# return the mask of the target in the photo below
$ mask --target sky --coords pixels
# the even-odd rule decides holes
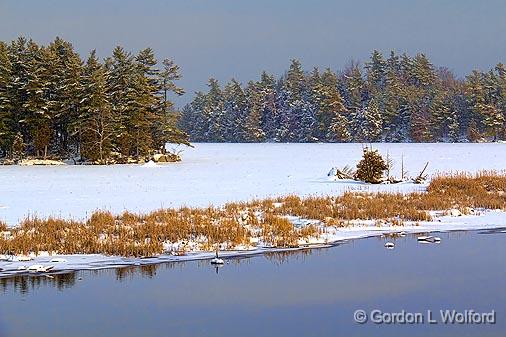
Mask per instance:
[[[183,78],[180,83],[188,93],[175,101],[179,106],[191,100],[195,91],[205,89],[209,76],[222,82],[235,78],[243,83],[258,78],[262,69],[279,76],[287,69],[292,58],[298,58],[308,71],[314,67],[340,69],[353,60],[365,62],[374,48],[386,53],[392,50],[413,55],[422,52],[429,56],[435,65],[446,66],[462,77],[473,69],[488,70],[499,62],[506,62],[506,0],[345,0],[249,0],[92,0],[80,1],[58,0],[0,0],[0,40],[9,41],[21,35],[32,38],[42,44],[47,44],[57,36],[72,42],[77,51],[84,57],[94,48],[101,57],[107,57],[115,46],[120,45],[133,53],[148,46],[155,50],[159,59],[171,58],[181,67]]]

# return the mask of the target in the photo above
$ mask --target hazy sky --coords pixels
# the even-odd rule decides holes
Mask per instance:
[[[0,0],[0,39],[6,41],[23,34],[45,45],[57,35],[73,43],[83,57],[94,47],[102,58],[109,55],[115,45],[121,45],[132,52],[148,46],[155,49],[159,58],[170,57],[181,66],[184,78],[180,83],[188,92],[183,99],[177,100],[180,104],[190,100],[194,91],[204,89],[206,80],[212,76],[223,82],[233,77],[244,82],[257,77],[263,69],[278,75],[288,68],[290,58],[299,58],[307,70],[315,66],[341,68],[352,59],[364,61],[374,48],[386,52],[392,49],[410,53],[424,52],[438,65],[447,66],[461,76],[473,69],[487,69],[499,62],[506,62],[506,1],[502,0],[350,0],[344,1],[310,0],[166,0],[90,0],[82,1],[56,0]]]

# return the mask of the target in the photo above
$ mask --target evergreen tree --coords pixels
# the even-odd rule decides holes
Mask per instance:
[[[162,62],[163,69],[159,72],[158,76],[160,99],[160,105],[158,109],[158,119],[154,126],[154,138],[156,143],[164,148],[164,144],[168,142],[171,143],[189,145],[188,138],[188,134],[177,128],[177,122],[180,116],[175,110],[173,104],[169,98],[170,93],[180,96],[184,94],[184,89],[177,86],[175,82],[181,79],[180,68],[171,59],[164,59]]]
[[[474,121],[472,129],[473,129],[472,133],[474,134],[480,132],[481,126],[475,121],[482,120],[483,113],[482,115],[483,108],[486,104],[485,97],[485,92],[482,78],[482,74],[477,71],[473,71],[470,75],[467,76],[466,81],[465,91],[466,99],[470,112],[470,119]]]
[[[217,80],[212,78],[208,81],[209,91],[206,96],[205,100],[204,109],[203,113],[209,122],[208,127],[205,134],[206,135],[206,139],[217,142],[222,142],[225,140],[224,133],[224,105],[223,94]]]
[[[28,127],[23,127],[23,123],[25,116],[25,112],[24,105],[27,99],[27,94],[26,89],[29,73],[29,59],[27,47],[27,39],[23,37],[20,37],[8,46],[8,57],[10,62],[11,80],[10,84],[8,84],[7,89],[11,112],[9,118],[11,125],[11,130],[7,132],[12,135],[16,135],[20,131],[24,139],[30,139],[31,135],[31,131]]]
[[[92,51],[86,63],[83,73],[83,99],[80,119],[81,137],[81,145],[80,152],[83,159],[87,159],[96,162],[105,164],[113,148],[114,131],[117,121],[113,115],[107,91],[107,73],[105,68],[98,60],[96,56],[96,52]]]
[[[0,157],[7,155],[11,148],[15,135],[15,123],[12,105],[11,102],[11,90],[10,86],[12,81],[12,66],[9,57],[7,45],[0,41]]]
[[[205,105],[206,101],[206,95],[202,92],[196,92],[195,97],[192,102],[186,105],[182,110],[181,117],[178,121],[178,127],[189,135],[190,141],[197,142],[203,142],[208,141],[207,135],[207,131],[209,128],[209,121],[208,117],[204,112]]]
[[[242,85],[233,78],[225,87],[223,93],[223,97],[224,101],[223,106],[223,118],[221,124],[223,135],[222,134],[224,141],[241,142],[245,141],[247,132],[245,123],[248,110],[248,102],[245,94],[241,86]]]
[[[74,155],[78,152],[79,132],[78,124],[79,122],[79,111],[82,91],[81,84],[82,62],[79,56],[74,50],[71,44],[57,37],[48,47],[50,56],[55,56],[52,60],[48,58],[48,67],[54,67],[50,70],[51,78],[50,82],[51,87],[50,106],[52,123],[55,130],[53,141],[56,147],[55,149],[61,156]]]
[[[49,80],[47,65],[44,61],[44,52],[36,43],[30,40],[27,45],[27,80],[24,88],[26,95],[26,100],[23,105],[24,117],[20,122],[30,131],[30,137],[36,156],[46,158],[51,139],[52,117],[50,113],[52,107],[47,99],[48,95]]]
[[[245,128],[245,133],[244,140],[250,142],[260,142],[264,140],[265,134],[262,128],[262,124],[264,108],[265,104],[264,102],[265,98],[261,90],[261,84],[252,82],[249,82],[248,86],[246,90],[247,100],[246,102],[247,106],[247,113],[244,124]]]
[[[302,100],[305,92],[305,78],[300,61],[293,59],[291,62],[291,64],[286,76],[286,81],[284,82],[286,91],[288,95],[289,103],[290,105],[294,102]]]
[[[275,138],[277,128],[278,130],[279,113],[277,109],[277,100],[276,85],[274,77],[263,71],[260,80],[257,84],[257,86],[262,106],[261,117],[261,129],[265,135],[265,139],[272,140]]]
[[[346,117],[347,110],[338,88],[338,82],[336,74],[327,68],[323,73],[313,84],[312,94],[312,98],[316,106],[316,114],[318,122],[318,131],[319,139],[326,139],[332,141],[344,142],[349,140],[350,136],[348,130],[348,121]]]
[[[386,82],[386,66],[387,66],[382,54],[378,51],[374,50],[372,54],[369,62],[365,64],[365,68],[367,71],[367,79],[369,87],[369,91],[373,93],[373,94],[383,90]]]
[[[385,172],[388,168],[387,164],[378,152],[378,151],[368,147],[364,147],[363,152],[363,157],[357,165],[357,169],[355,175],[356,179],[361,180],[368,183],[379,183],[381,182]]]
[[[387,141],[400,141],[402,132],[402,125],[405,124],[403,114],[400,114],[401,110],[401,106],[399,98],[403,95],[402,90],[403,84],[402,86],[401,67],[399,57],[392,51],[386,62],[385,84],[385,88],[382,94],[383,108],[383,115],[384,139]]]

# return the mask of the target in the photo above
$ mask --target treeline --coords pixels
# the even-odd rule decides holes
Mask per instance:
[[[99,163],[122,162],[133,159],[142,160],[157,151],[164,151],[165,142],[187,143],[187,135],[176,128],[176,115],[168,96],[173,93],[179,95],[184,91],[174,83],[180,78],[179,67],[167,58],[159,66],[152,49],[147,48],[134,55],[118,46],[108,58],[101,62],[93,50],[84,62],[70,43],[58,38],[47,46],[42,46],[31,40],[21,37],[9,43],[0,42],[0,156],[17,160],[27,156],[43,158],[72,158]]]
[[[459,79],[447,68],[436,68],[425,55],[421,54],[411,57],[405,54],[398,56],[392,51],[387,59],[379,51],[374,51],[364,66],[352,62],[345,70],[337,72],[327,69],[322,72],[316,68],[309,72],[303,70],[299,61],[293,60],[288,71],[280,79],[263,72],[259,81],[250,81],[244,87],[234,79],[222,88],[215,79],[210,79],[208,92],[198,92],[194,100],[184,108],[179,126],[190,135],[190,140],[197,142],[259,142],[266,141],[289,142],[396,142],[411,141],[415,142],[476,141],[505,139],[506,89],[506,67],[501,63],[488,72],[474,71],[464,79]]]

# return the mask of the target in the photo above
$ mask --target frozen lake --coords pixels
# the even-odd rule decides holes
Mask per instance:
[[[124,210],[146,212],[157,208],[187,205],[198,206],[218,205],[226,202],[294,193],[301,195],[314,194],[336,194],[348,190],[368,190],[385,189],[395,191],[407,191],[421,188],[410,184],[390,186],[369,186],[328,181],[326,175],[331,167],[355,166],[361,156],[362,144],[263,144],[196,144],[194,149],[187,148],[182,154],[183,162],[152,168],[140,165],[32,167],[0,166],[0,218],[12,226],[28,215],[47,216],[51,215],[80,218],[99,208],[120,212]],[[395,163],[393,174],[399,176],[401,157],[404,157],[405,168],[413,175],[417,174],[426,162],[430,162],[427,173],[431,174],[440,171],[476,171],[486,169],[502,170],[506,168],[506,144],[375,144],[382,154],[388,153]]]
[[[97,271],[81,271],[53,277],[20,277],[0,280],[0,337],[63,337],[106,336],[110,337],[201,336],[250,336],[254,337],[291,336],[443,336],[501,336],[506,329],[506,294],[504,287],[506,272],[504,233],[488,234],[475,232],[440,233],[441,244],[422,245],[412,235],[396,240],[396,249],[388,250],[383,247],[385,240],[377,238],[359,240],[328,249],[312,250],[304,254],[259,256],[230,262],[216,272],[208,261],[180,263]],[[489,325],[451,324],[356,324],[352,314],[358,310],[392,312],[407,311],[425,313],[430,310],[439,316],[439,310],[474,310],[478,312],[496,311],[496,324]]]

